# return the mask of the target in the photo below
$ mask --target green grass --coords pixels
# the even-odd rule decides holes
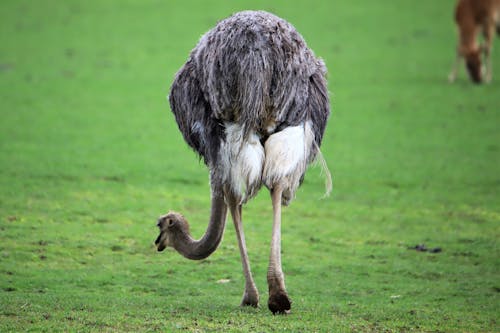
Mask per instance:
[[[455,35],[451,13],[454,1],[293,1],[231,1],[0,1],[0,4],[0,331],[52,331],[323,332],[500,332],[500,253],[498,245],[500,233],[500,47],[494,47],[494,80],[490,85],[472,86],[462,74],[453,86],[445,82],[454,57]],[[266,276],[272,213],[269,196],[264,189],[245,209],[244,222],[251,262],[263,305],[258,309],[238,307],[244,283],[234,230],[230,222],[219,250],[203,262],[187,261],[174,252],[155,253],[156,217],[172,208],[186,214],[196,238],[205,231],[209,209],[208,171],[183,141],[164,98],[175,73],[201,35],[221,19],[241,9],[267,9],[287,19],[303,34],[311,48],[327,62],[333,113],[321,147],[335,179],[333,195],[321,200],[323,182],[318,168],[311,168],[293,204],[283,211],[283,264],[293,308],[289,316],[272,316],[267,309]],[[421,243],[444,250],[435,254],[407,249]]]

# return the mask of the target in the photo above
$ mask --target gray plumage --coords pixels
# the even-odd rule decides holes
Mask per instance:
[[[171,107],[179,127],[186,141],[204,160],[210,168],[218,164],[221,141],[225,140],[224,122],[236,122],[243,125],[245,136],[250,129],[255,131],[263,142],[271,134],[289,126],[294,126],[310,119],[312,123],[315,143],[319,148],[330,111],[327,87],[325,78],[326,68],[322,60],[317,58],[307,46],[304,40],[291,24],[276,16],[262,11],[243,11],[219,22],[216,26],[202,37],[185,64],[179,71],[172,85],[169,98]],[[309,162],[313,159],[317,150],[313,147]]]

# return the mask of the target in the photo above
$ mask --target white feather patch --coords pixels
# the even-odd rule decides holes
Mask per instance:
[[[278,182],[283,186],[285,191],[289,192],[293,195],[299,185],[300,179],[304,173],[307,167],[307,161],[311,152],[314,136],[312,132],[310,122],[298,126],[288,127],[281,131],[274,134],[269,137],[265,144],[265,159],[263,181],[269,188],[273,188]]]
[[[238,200],[240,204],[245,202],[254,195],[255,195],[262,184],[262,173],[264,161],[264,149],[261,144],[259,138],[255,133],[251,133],[245,138],[243,134],[242,126],[230,123],[226,123],[226,141],[222,147],[223,161],[224,165],[222,169],[227,170],[224,176],[225,183],[229,185],[232,193]]]

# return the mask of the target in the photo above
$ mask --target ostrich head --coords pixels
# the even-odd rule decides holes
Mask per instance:
[[[203,236],[198,240],[193,239],[190,234],[188,221],[180,214],[172,211],[167,214],[160,217],[157,224],[161,232],[155,241],[158,251],[162,251],[167,247],[172,247],[183,256],[189,259],[196,260],[204,259],[216,250],[222,238],[226,219],[227,209],[222,192],[214,189],[212,199],[212,204],[209,224]]]
[[[469,75],[471,79],[474,83],[481,83],[482,81],[482,76],[481,55],[481,51],[478,47],[477,49],[473,50],[465,55],[466,68],[467,68]]]
[[[189,225],[187,221],[181,214],[174,212],[169,212],[168,214],[161,216],[158,220],[157,226],[159,227],[160,233],[155,242],[158,251],[163,251],[167,247],[175,247],[176,240],[180,238],[185,238],[189,233]]]

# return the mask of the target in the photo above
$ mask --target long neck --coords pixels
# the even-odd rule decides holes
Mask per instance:
[[[188,233],[184,233],[177,237],[174,244],[174,248],[185,257],[189,259],[198,260],[206,258],[216,250],[222,238],[224,231],[227,213],[227,207],[224,200],[224,196],[221,190],[212,188],[211,206],[211,210],[209,223],[205,233],[200,240],[194,240]]]

